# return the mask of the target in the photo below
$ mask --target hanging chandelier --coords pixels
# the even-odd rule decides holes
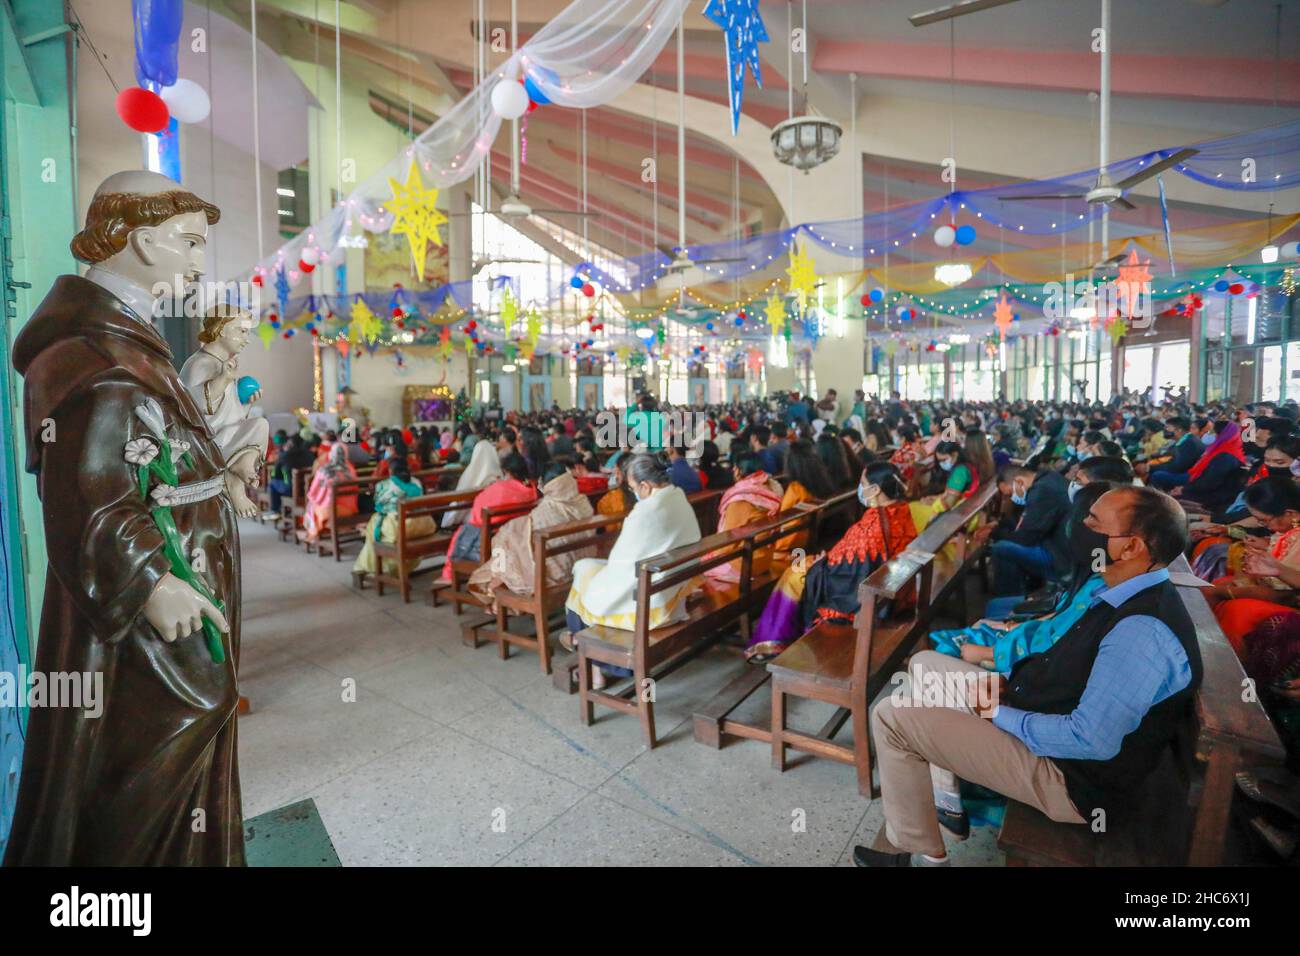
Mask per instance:
[[[781,163],[801,170],[806,173],[828,161],[838,153],[842,137],[842,128],[837,124],[819,116],[805,115],[787,119],[776,126],[771,133],[771,140],[774,156]]]

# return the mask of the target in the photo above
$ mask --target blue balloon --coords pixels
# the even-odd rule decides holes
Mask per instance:
[[[242,376],[237,383],[237,391],[238,399],[241,404],[247,404],[253,395],[260,390],[260,384],[256,379],[250,376]]]
[[[883,290],[879,288],[873,288],[870,292],[870,300],[874,303],[878,303],[883,300],[884,296]]]
[[[959,227],[956,231],[955,240],[958,244],[963,246],[971,244],[976,239],[976,231],[974,227],[968,224]]]
[[[546,82],[554,86],[559,84],[559,76],[553,71],[540,66],[531,66],[524,76],[524,85],[529,98],[540,106],[547,105],[552,102],[537,84],[531,74],[535,73]]]
[[[1213,288],[1218,292],[1226,292],[1229,288],[1230,284],[1226,279],[1221,279],[1216,281]]]
[[[571,279],[570,282],[571,287],[575,289],[580,289],[583,287],[584,283],[583,279],[579,276],[575,274]]]

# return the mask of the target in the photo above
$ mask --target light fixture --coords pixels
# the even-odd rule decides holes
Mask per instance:
[[[968,281],[974,275],[970,264],[960,263],[944,263],[935,267],[934,276],[936,280],[950,287],[958,286]]]
[[[970,334],[960,333],[950,336],[949,343],[953,345],[963,345],[968,344],[971,340]]]
[[[1261,262],[1265,264],[1270,264],[1278,261],[1280,251],[1277,245],[1271,243],[1261,249]]]
[[[649,340],[655,338],[655,331],[648,327],[642,327],[637,329],[635,334],[640,338],[644,340]]]
[[[778,162],[801,170],[806,173],[828,161],[838,153],[842,136],[842,128],[832,121],[818,116],[805,115],[787,119],[774,128],[770,137],[774,155]]]
[[[517,367],[514,363],[507,363],[502,366],[502,372],[507,373],[512,373],[516,371]]]

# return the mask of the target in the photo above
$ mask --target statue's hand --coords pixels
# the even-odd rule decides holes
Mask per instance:
[[[190,585],[169,572],[160,579],[147,601],[144,610],[145,617],[165,641],[171,642],[201,630],[203,617],[210,619],[222,633],[228,633],[229,626],[222,612]]]

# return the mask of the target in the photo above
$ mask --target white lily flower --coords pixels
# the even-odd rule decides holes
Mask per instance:
[[[158,453],[158,447],[151,439],[142,437],[129,441],[125,447],[124,457],[127,462],[134,465],[147,465],[153,461]]]
[[[144,423],[153,435],[160,440],[166,437],[166,426],[161,407],[155,399],[149,398],[145,402],[135,406],[134,413],[139,420]]]
[[[161,506],[168,507],[175,503],[173,496],[177,490],[176,487],[166,484],[159,484],[153,488],[150,494],[157,504]]]

